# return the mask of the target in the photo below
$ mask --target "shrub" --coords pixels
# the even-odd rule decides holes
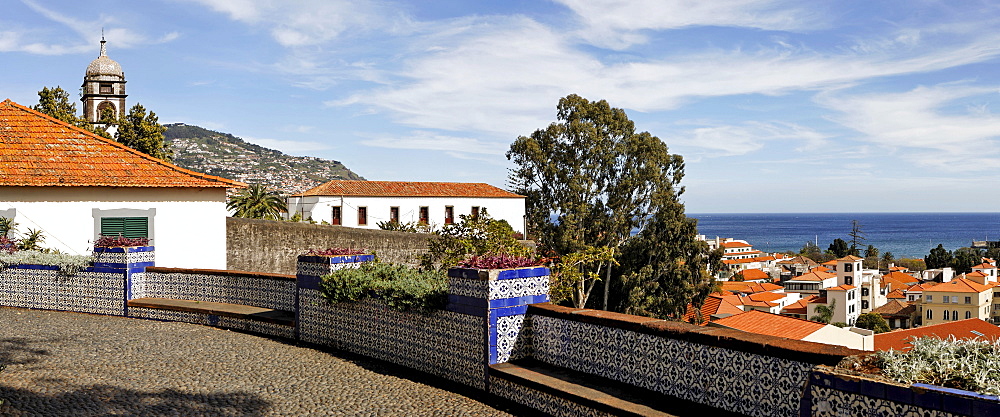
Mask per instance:
[[[458,267],[482,269],[504,269],[536,266],[540,265],[540,261],[532,257],[514,256],[502,254],[498,255],[486,255],[480,256],[474,255],[462,261],[458,262]]]
[[[136,238],[129,238],[121,236],[110,236],[100,235],[93,245],[96,247],[122,247],[143,246],[147,246],[149,243],[149,239],[144,237]]]
[[[60,274],[73,274],[91,265],[92,257],[83,255],[70,255],[61,253],[45,252],[30,250],[24,250],[11,253],[0,253],[0,266],[5,268],[20,265],[52,265],[60,267]]]
[[[427,314],[432,311],[443,309],[447,302],[447,276],[439,272],[422,271],[403,265],[375,262],[365,262],[358,268],[349,268],[341,269],[323,277],[321,284],[321,294],[332,303],[345,302],[354,302],[369,297],[377,298],[389,306],[402,311],[414,311]]]
[[[514,231],[506,221],[492,219],[483,209],[478,216],[460,215],[460,222],[449,225],[436,232],[428,241],[428,252],[420,257],[420,263],[421,269],[428,270],[437,269],[442,271],[454,266],[459,262],[471,256],[506,255],[517,257],[527,257],[533,252],[521,244],[514,236]]]
[[[988,395],[1000,395],[1000,341],[992,342],[977,340],[956,340],[952,337],[945,339],[933,337],[920,337],[911,341],[912,349],[907,352],[891,351],[881,351],[874,354],[884,375],[897,381],[908,384],[921,383],[973,391]]]
[[[368,253],[366,249],[338,248],[328,248],[323,250],[311,249],[305,255],[312,256],[332,256],[355,255],[365,254]]]

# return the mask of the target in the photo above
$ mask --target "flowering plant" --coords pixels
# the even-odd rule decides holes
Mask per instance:
[[[312,249],[307,252],[306,255],[313,256],[332,256],[351,255],[355,255],[366,254],[368,250],[362,249],[340,248],[327,248],[329,249],[320,250]]]
[[[101,235],[94,243],[94,247],[119,247],[142,246],[147,246],[149,243],[149,238],[142,237],[138,238],[129,238],[121,236],[109,236]]]
[[[469,257],[462,261],[458,262],[458,267],[481,269],[504,269],[536,266],[541,265],[540,261],[534,258],[521,256],[515,256],[504,254],[497,254],[495,255],[484,255],[480,256],[474,255]]]

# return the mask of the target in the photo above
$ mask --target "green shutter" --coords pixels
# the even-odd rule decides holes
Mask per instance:
[[[121,236],[129,238],[149,237],[148,228],[148,218],[144,217],[108,217],[101,219],[101,235],[108,236]]]

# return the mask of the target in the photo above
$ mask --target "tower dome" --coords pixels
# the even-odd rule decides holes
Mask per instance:
[[[89,64],[86,71],[86,77],[97,76],[111,76],[116,77],[119,79],[124,79],[124,75],[119,63],[107,57],[106,52],[105,40],[102,37],[100,52],[100,56]]]

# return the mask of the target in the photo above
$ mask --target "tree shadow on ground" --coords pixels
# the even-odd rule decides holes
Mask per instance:
[[[6,339],[0,339],[0,368],[10,365],[16,365],[29,364],[38,362],[40,357],[49,355],[48,351],[44,349],[32,348],[31,344],[40,342],[36,340],[30,340],[26,338],[8,338]],[[45,343],[53,342],[55,341],[45,341]]]
[[[149,392],[105,385],[87,385],[63,388],[54,393],[46,393],[0,386],[0,416],[61,416],[68,415],[84,417],[109,416],[264,416],[272,405],[255,394],[242,392],[197,394],[171,389],[154,392]]]

